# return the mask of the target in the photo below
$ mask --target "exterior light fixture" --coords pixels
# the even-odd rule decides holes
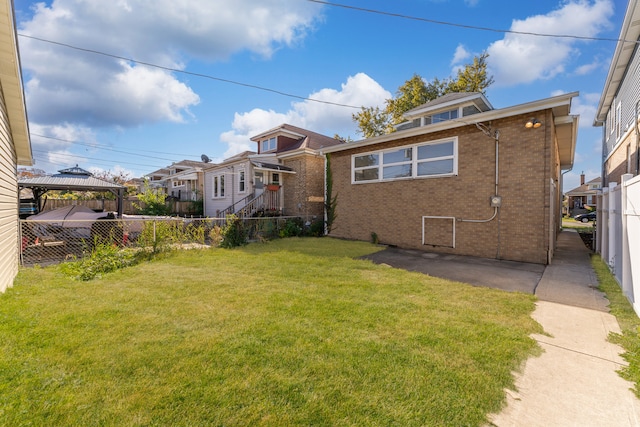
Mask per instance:
[[[529,129],[534,128],[539,128],[542,124],[540,121],[535,118],[533,118],[526,122],[525,127],[525,128]]]

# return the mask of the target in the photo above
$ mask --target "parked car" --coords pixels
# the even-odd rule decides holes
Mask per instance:
[[[596,219],[596,212],[594,211],[595,212],[590,212],[574,216],[574,219],[581,222],[586,223],[590,221],[595,221]]]
[[[19,215],[20,219],[24,219],[32,215],[38,214],[38,205],[36,199],[21,199],[19,207]]]

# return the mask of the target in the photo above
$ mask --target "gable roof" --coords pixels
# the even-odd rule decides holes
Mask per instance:
[[[299,141],[295,144],[283,150],[278,150],[278,153],[285,152],[289,152],[300,149],[304,149],[319,150],[341,144],[344,144],[344,141],[291,125],[285,123],[250,138],[251,141],[258,142],[269,136],[283,135]]]
[[[0,5],[0,84],[6,107],[11,135],[17,158],[17,164],[29,166],[33,165],[33,160],[24,95],[16,30],[13,8],[13,0],[1,0]]]
[[[462,120],[456,119],[439,122],[428,126],[416,127],[354,142],[335,146],[324,149],[325,153],[337,152],[386,142],[408,137],[428,134],[499,119],[551,109],[553,114],[558,146],[560,165],[561,169],[567,169],[573,166],[574,159],[579,117],[575,115],[570,115],[571,100],[579,95],[578,91],[557,96],[521,104],[505,108],[489,110],[466,117]]]
[[[602,179],[598,177],[591,180],[571,190],[566,193],[567,196],[576,195],[595,194],[601,191],[601,189],[590,189],[590,184],[601,183]]]
[[[604,86],[596,112],[593,125],[596,126],[601,126],[604,122],[609,111],[614,98],[625,76],[629,63],[636,48],[636,42],[640,36],[640,6],[637,1],[629,1],[622,26],[620,34]]]

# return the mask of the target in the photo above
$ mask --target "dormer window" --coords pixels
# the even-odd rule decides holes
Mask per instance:
[[[275,151],[277,147],[276,141],[276,137],[273,137],[268,139],[262,140],[261,144],[261,152],[274,151]]]
[[[430,116],[425,116],[425,124],[432,124],[441,122],[451,120],[458,118],[458,109],[454,109],[446,111],[437,113]]]

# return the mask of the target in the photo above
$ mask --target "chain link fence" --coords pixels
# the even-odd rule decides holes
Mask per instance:
[[[89,256],[97,245],[109,244],[124,248],[139,248],[155,252],[176,247],[193,246],[218,246],[224,238],[223,233],[227,222],[227,218],[194,218],[149,217],[139,218],[84,220],[79,219],[46,221],[42,220],[21,220],[20,252],[22,266],[47,265],[70,261]],[[283,237],[323,234],[324,223],[316,218],[290,217],[242,218],[242,225],[247,241],[260,241]]]

